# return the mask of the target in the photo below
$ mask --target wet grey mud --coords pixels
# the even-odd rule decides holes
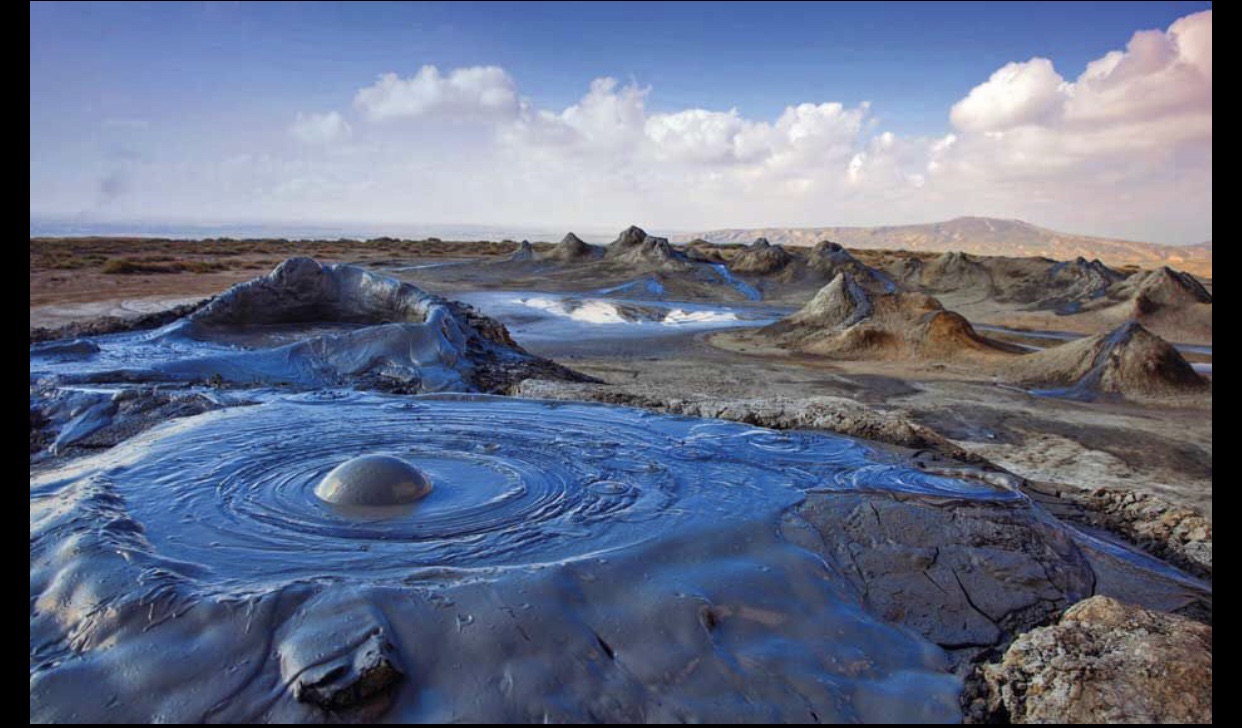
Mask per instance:
[[[1098,593],[1167,612],[1211,601],[1211,586],[1123,545],[1059,521],[1020,491],[1021,480],[965,465],[944,467],[841,435],[790,431],[599,404],[557,402],[482,394],[508,378],[589,379],[523,350],[500,324],[472,310],[369,272],[301,260],[227,292],[191,316],[156,330],[92,337],[72,346],[31,346],[32,433],[36,398],[53,446],[40,451],[30,482],[30,715],[32,721],[737,722],[957,722],[968,661]],[[191,413],[129,426],[114,448],[73,449],[148,412],[124,403],[167,395],[145,389],[153,382],[207,402]],[[573,320],[574,307],[540,306],[555,319]],[[668,306],[643,320],[667,322]]]

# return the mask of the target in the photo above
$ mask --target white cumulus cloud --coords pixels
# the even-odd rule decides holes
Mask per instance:
[[[352,129],[339,112],[333,111],[326,113],[314,113],[304,114],[299,112],[294,123],[290,128],[290,133],[297,139],[305,144],[318,145],[323,145],[347,139],[352,135]]]
[[[764,117],[728,107],[651,110],[658,89],[605,76],[591,81],[576,102],[546,109],[521,96],[515,78],[498,66],[440,69],[427,64],[407,79],[388,73],[354,94],[353,110],[371,123],[350,125],[340,111],[300,114],[287,131],[304,144],[331,146],[331,153],[286,155],[238,143],[196,177],[192,163],[164,169],[153,163],[132,169],[133,189],[158,190],[193,215],[205,199],[232,215],[322,216],[363,221],[437,221],[599,227],[636,223],[668,229],[920,222],[969,214],[1017,218],[1064,230],[1138,239],[1188,242],[1210,237],[1212,177],[1212,12],[1184,16],[1165,29],[1137,31],[1123,48],[1101,53],[1075,76],[1062,76],[1051,59],[1038,57],[1004,64],[944,111],[944,126],[916,136],[886,131],[884,110],[826,100],[793,99],[778,113]],[[120,213],[147,205],[135,194],[124,194],[109,203]],[[72,188],[72,194],[88,199],[95,191]]]
[[[415,76],[402,80],[396,73],[386,73],[373,85],[359,90],[353,104],[372,120],[379,120],[422,116],[434,114],[453,115],[512,116],[519,109],[516,85],[507,72],[497,66],[484,66],[455,69],[443,76],[435,65],[424,65]]]

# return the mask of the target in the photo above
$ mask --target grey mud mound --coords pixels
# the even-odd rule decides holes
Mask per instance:
[[[945,310],[938,300],[925,294],[905,292],[876,293],[862,285],[849,273],[841,272],[798,312],[761,330],[760,334],[791,350],[843,358],[924,358],[940,360],[968,357],[1004,355],[1011,352],[1008,347],[980,336],[964,318],[954,312]]]
[[[1014,723],[1212,723],[1212,627],[1178,616],[1153,612],[1099,595],[1070,607],[1055,625],[1038,628],[1020,636],[1006,651],[1000,663],[983,666],[982,673],[988,687],[988,709]]]
[[[543,260],[551,260],[569,263],[579,261],[598,260],[604,256],[604,248],[586,243],[570,231],[552,250],[538,257]]]
[[[529,241],[523,240],[515,251],[505,259],[510,262],[528,262],[534,260],[536,256],[533,248]]]
[[[1213,297],[1193,276],[1167,267],[1162,267],[1154,271],[1137,273],[1114,287],[1112,299],[1122,298],[1121,302],[1104,310],[1103,314],[1118,320],[1133,319],[1168,336],[1183,340],[1187,337],[1211,338]]]
[[[1081,317],[1084,329],[1112,328],[1134,319],[1159,334],[1179,341],[1211,339],[1212,296],[1194,276],[1166,267],[1127,275],[1100,262],[1079,257],[1069,261],[1056,261],[1045,258],[1027,258],[970,256],[962,253],[946,253],[930,261],[906,254],[887,263],[886,270],[909,289],[940,296],[955,307],[989,303],[987,311],[1010,307],[1016,312],[1050,312],[1058,316]]]
[[[1045,387],[1037,393],[1088,400],[1104,393],[1143,397],[1197,393],[1207,389],[1207,383],[1172,345],[1148,331],[1138,322],[1131,321],[1106,334],[1076,340],[1015,359],[1004,370],[1005,379],[1025,385]]]
[[[945,254],[958,256],[958,260],[951,261],[943,255],[935,263],[945,263],[941,274],[925,275],[922,281],[927,290],[945,294],[954,294],[956,299],[976,301],[990,300],[1010,304],[1019,304],[1023,309],[1051,311],[1059,315],[1072,315],[1111,304],[1117,288],[1127,276],[1110,268],[1097,259],[1089,261],[1081,257],[1071,261],[1055,261],[1044,258],[1020,258],[998,257],[973,258],[962,254]]]
[[[796,259],[780,245],[772,246],[766,238],[759,238],[733,257],[728,266],[733,272],[760,275],[769,275],[780,272],[793,263]]]
[[[651,236],[637,226],[630,226],[605,248],[605,257],[622,262],[634,264],[655,264],[663,268],[668,268],[677,270],[689,268],[693,265],[684,252],[675,249],[666,238]]]
[[[822,280],[831,281],[841,274],[849,275],[858,285],[869,291],[889,293],[896,291],[898,287],[889,275],[877,269],[870,267],[858,260],[839,244],[825,240],[816,244],[809,253],[806,265],[808,270],[818,275]]]
[[[1129,282],[1141,307],[1153,309],[1159,306],[1175,306],[1200,303],[1213,304],[1213,296],[1192,276],[1165,266],[1156,270],[1144,273],[1135,274]]]
[[[1055,263],[1046,274],[1046,286],[1055,295],[1045,299],[1043,303],[1044,307],[1055,307],[1063,313],[1076,313],[1084,303],[1103,297],[1113,285],[1125,279],[1125,275],[1110,268],[1097,259],[1089,261],[1079,256],[1074,261]]]
[[[86,322],[75,322],[54,328],[36,327],[30,329],[29,338],[32,345],[39,343],[90,336],[96,336],[122,332],[145,330],[159,328],[193,313],[208,301],[178,306],[162,311],[131,317],[105,316]]]
[[[919,288],[931,292],[943,292],[970,289],[977,290],[981,293],[990,293],[992,286],[991,275],[984,266],[971,257],[961,252],[949,252],[943,254],[925,266],[919,266],[917,282]]]
[[[278,265],[270,274],[235,286],[187,316],[149,335],[96,342],[103,350],[80,372],[48,364],[55,380],[63,383],[192,382],[245,386],[276,385],[306,388],[349,386],[400,392],[455,391],[501,392],[530,376],[581,381],[590,379],[551,361],[529,354],[512,340],[504,326],[464,305],[429,294],[412,285],[350,265],[322,265],[309,258],[291,258]],[[244,349],[225,343],[240,333],[306,330],[312,332],[283,345]],[[37,346],[32,348],[32,379],[48,359]],[[315,334],[316,327],[334,327],[343,333]]]
[[[31,481],[31,721],[121,721],[668,722],[944,722],[958,720],[961,681],[950,668],[1093,592],[1093,564],[1074,534],[1014,489],[980,480],[931,474],[851,439],[601,406],[474,396],[407,397],[341,392],[286,396],[252,407],[220,410],[159,427],[101,454],[37,474]],[[426,474],[437,486],[406,513],[377,519],[340,514],[314,496],[315,485],[338,464],[362,454],[393,454]]]

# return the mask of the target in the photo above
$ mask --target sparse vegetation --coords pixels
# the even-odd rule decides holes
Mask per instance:
[[[215,261],[203,261],[199,260],[181,261],[165,256],[145,259],[119,258],[107,261],[102,268],[102,273],[115,275],[154,274],[176,274],[185,272],[198,273],[210,273],[231,269],[230,265]]]

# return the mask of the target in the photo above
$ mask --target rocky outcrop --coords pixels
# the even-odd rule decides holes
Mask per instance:
[[[981,672],[987,688],[987,707],[993,716],[1015,723],[1212,723],[1212,628],[1189,619],[1130,606],[1104,596],[1096,596],[1071,606],[1055,625],[1034,629],[1016,638],[999,663],[982,666]]]
[[[925,294],[903,292],[877,293],[863,286],[849,273],[841,272],[798,312],[761,330],[761,334],[788,349],[845,358],[893,358],[916,357],[942,359],[975,354],[1001,354],[1010,351],[1007,347],[979,336],[965,319],[954,312],[945,310],[938,300]]]
[[[1028,386],[1045,386],[1047,393],[1079,399],[1091,399],[1104,392],[1144,397],[1192,393],[1205,390],[1208,385],[1174,347],[1136,322],[1131,321],[1106,334],[1083,338],[1020,357],[1009,363],[1003,375],[1008,380]]]
[[[1122,535],[1129,541],[1193,574],[1210,580],[1212,576],[1212,523],[1202,515],[1188,508],[1176,505],[1154,495],[1118,488],[1099,488],[1082,494],[1070,493],[1068,497],[1084,506],[1092,524]]]

